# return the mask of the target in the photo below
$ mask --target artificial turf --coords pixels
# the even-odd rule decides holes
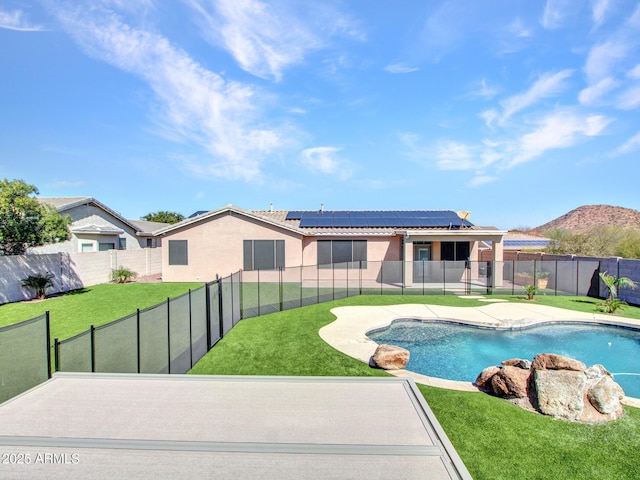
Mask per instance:
[[[505,401],[485,394],[453,391],[420,385],[419,388],[474,478],[483,479],[640,479],[640,409],[625,407],[625,415],[618,421],[602,425],[576,424],[528,412]],[[381,376],[387,374],[343,354],[326,344],[318,335],[318,330],[335,319],[330,311],[333,307],[347,305],[383,305],[403,303],[420,303],[459,306],[480,306],[480,301],[452,296],[364,296],[349,298],[243,320],[193,367],[191,374],[363,376]],[[595,304],[589,299],[578,297],[547,297],[539,303],[567,308],[571,306],[594,310]],[[624,313],[637,319],[640,309],[628,307]],[[504,297],[516,301],[516,297]]]

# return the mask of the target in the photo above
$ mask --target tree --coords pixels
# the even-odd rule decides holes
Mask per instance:
[[[636,288],[636,283],[628,277],[617,277],[609,275],[606,271],[599,274],[599,275],[608,290],[608,299],[612,300],[618,298],[618,292],[619,288],[623,287],[632,288]]]
[[[0,181],[0,255],[23,255],[28,248],[56,242],[64,241],[70,239],[69,226],[72,220],[67,216],[62,216],[52,207],[41,203],[33,196],[39,193],[36,187],[28,184],[21,180],[10,180],[5,179]]]
[[[167,211],[159,211],[150,213],[142,217],[143,220],[155,222],[165,223],[172,224],[177,223],[183,220],[184,216],[180,213]]]

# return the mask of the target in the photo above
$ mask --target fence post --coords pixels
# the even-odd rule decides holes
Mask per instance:
[[[191,301],[192,303],[191,289],[188,290],[189,318],[189,337],[190,343],[189,347],[190,355],[190,366],[192,369],[193,365],[193,347],[192,324],[192,308]]]
[[[335,300],[335,265],[336,264],[332,263],[332,300]]]
[[[55,371],[59,371],[59,341],[57,337],[54,340],[54,365]]]
[[[512,295],[516,294],[515,293],[515,268],[516,260],[512,260]],[[516,255],[517,257],[517,252]]]
[[[579,268],[580,260],[577,260],[576,263],[576,287],[575,285],[576,291],[576,296],[579,296]]]
[[[555,269],[554,288],[554,296],[557,296],[558,286],[558,261],[556,258],[555,263]]]
[[[283,311],[283,278],[282,271],[283,273],[282,267],[279,267],[278,271],[279,277],[279,311]]]
[[[206,325],[207,333],[206,331],[207,339],[207,351],[210,350],[212,341],[211,334],[211,314],[210,291],[210,284],[205,282],[205,311]]]
[[[224,315],[223,301],[222,278],[217,278],[218,288],[218,302],[219,324],[219,334],[220,340],[224,335],[224,323],[223,319]],[[258,298],[258,309],[259,307],[259,296]]]
[[[169,374],[171,374],[171,339],[170,316],[170,299],[168,296],[167,301],[167,336],[168,334],[167,343],[167,357],[168,361],[167,368]]]
[[[51,348],[50,325],[50,312],[47,310],[45,314],[46,334],[46,342],[47,362],[47,366],[48,378],[51,378],[52,374],[51,369]]]
[[[95,372],[95,329],[94,325],[90,325],[90,337],[91,359],[91,373]]]
[[[362,295],[362,260],[360,260],[359,263],[359,295]]]
[[[243,270],[239,270],[238,274],[239,290],[239,302],[240,319],[241,321],[244,317],[243,302],[244,297],[243,286],[242,276]]]
[[[260,300],[260,271],[258,268],[257,273],[257,300],[258,316],[260,316],[261,312],[260,305],[261,301]],[[220,292],[220,303],[221,301],[222,295]],[[221,322],[222,320],[222,313],[221,315]]]
[[[137,350],[137,373],[141,373],[141,348],[140,325],[140,310],[139,307],[136,311],[136,320]]]
[[[443,267],[442,272],[443,270],[443,278],[442,276],[443,284],[443,295],[446,295],[446,261],[443,260],[442,263]]]

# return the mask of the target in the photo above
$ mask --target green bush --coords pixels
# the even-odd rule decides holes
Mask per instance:
[[[34,290],[37,299],[44,299],[46,295],[46,289],[53,286],[51,279],[54,278],[54,275],[48,272],[45,274],[39,273],[32,275],[27,276],[25,279],[21,280],[22,286]]]
[[[120,267],[116,269],[112,269],[111,274],[111,280],[116,283],[128,283],[131,279],[136,278],[138,274],[124,266],[120,266]]]

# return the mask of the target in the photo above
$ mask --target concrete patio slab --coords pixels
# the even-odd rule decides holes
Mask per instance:
[[[397,378],[273,377],[229,377],[181,375],[83,374],[59,373],[50,380],[0,405],[0,450],[7,461],[0,465],[0,478],[25,479],[146,478],[197,479],[205,478],[264,479],[381,479],[394,478],[471,479],[469,474],[412,380]]]

